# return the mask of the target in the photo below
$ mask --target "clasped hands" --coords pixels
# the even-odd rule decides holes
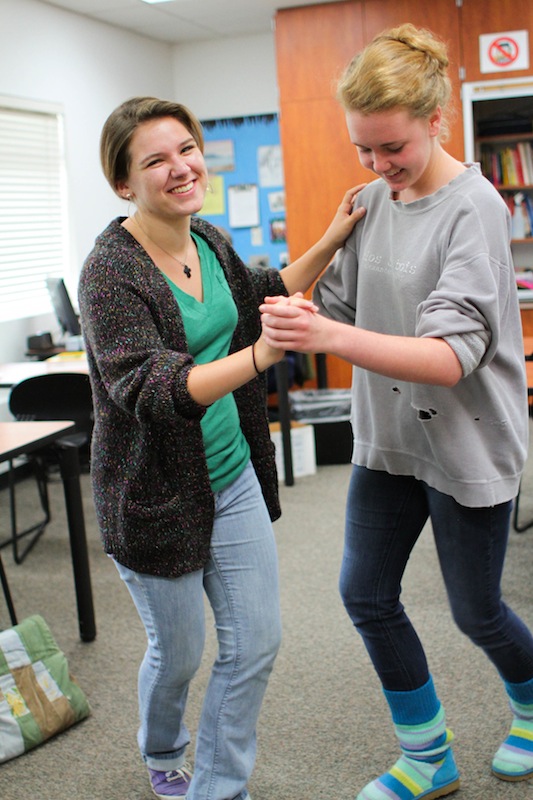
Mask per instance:
[[[266,297],[260,307],[263,340],[271,347],[285,351],[289,350],[301,352],[324,352],[324,324],[328,321],[319,315],[317,306],[311,301],[305,298],[300,291],[289,297],[283,296]]]
[[[301,291],[296,291],[288,297],[284,296],[265,297],[263,302],[260,306],[262,330],[262,341],[279,354],[288,350],[311,353],[328,352],[328,336],[333,333],[331,321],[319,315],[317,306],[311,301],[306,299]],[[343,244],[357,223],[366,213],[364,206],[355,207],[359,192],[367,185],[363,183],[353,187],[346,192],[329,227],[318,244],[329,258]],[[302,284],[309,286],[312,281],[312,274],[310,279]]]

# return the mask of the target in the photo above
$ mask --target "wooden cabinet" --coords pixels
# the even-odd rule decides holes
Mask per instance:
[[[287,236],[290,258],[294,260],[311,246],[326,229],[344,193],[351,185],[368,180],[367,174],[359,165],[355,149],[348,137],[343,112],[335,97],[335,80],[355,53],[364,46],[362,6],[352,1],[281,10],[276,16],[276,47],[280,96],[280,135],[283,154],[286,201]],[[329,386],[348,387],[351,382],[351,365],[328,355],[327,368]]]
[[[462,160],[465,155],[461,94],[462,80],[476,81],[481,77],[479,62],[479,34],[527,28],[533,36],[533,3],[517,4],[508,0],[488,3],[484,0],[432,0],[423,4],[418,0],[348,0],[311,6],[284,9],[277,12],[275,36],[280,100],[280,132],[284,163],[288,246],[291,259],[295,259],[317,240],[327,226],[345,190],[356,183],[372,180],[374,176],[360,166],[356,151],[349,141],[342,110],[335,98],[336,82],[343,69],[352,57],[380,31],[408,21],[436,32],[448,45],[455,115],[451,125],[451,136],[445,147],[453,156]],[[327,362],[328,383],[332,387],[344,388],[351,384],[351,365],[328,355]],[[512,76],[524,77],[524,71]],[[532,67],[525,74],[533,75]]]
[[[349,60],[364,44],[362,33],[363,20],[361,5],[350,1],[287,9],[277,13],[275,31],[278,82],[283,103],[333,97],[335,76],[339,75]]]
[[[298,257],[315,242],[329,223],[345,191],[353,184],[367,179],[357,161],[355,149],[349,140],[342,110],[335,98],[335,79],[358,49],[363,46],[361,7],[353,1],[312,6],[313,14],[308,7],[288,9],[276,15],[276,46],[280,95],[280,131],[285,175],[287,232],[291,259]]]

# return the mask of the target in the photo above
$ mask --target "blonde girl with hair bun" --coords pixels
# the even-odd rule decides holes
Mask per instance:
[[[447,73],[449,62],[445,45],[428,31],[416,28],[411,24],[405,24],[379,36],[348,65],[337,86],[337,98],[346,111],[358,111],[364,115],[401,107],[408,110],[413,117],[426,118],[439,106],[443,111],[449,104],[452,86]],[[440,140],[446,140],[449,129],[442,130],[441,124]]]
[[[426,523],[430,520],[453,618],[459,629],[484,651],[502,679],[514,718],[510,733],[492,760],[492,772],[501,780],[520,781],[533,777],[533,639],[529,630],[501,598],[501,583],[511,512],[527,454],[528,414],[521,324],[510,244],[510,216],[503,200],[474,164],[462,164],[443,149],[450,92],[446,46],[432,33],[407,24],[380,34],[349,64],[338,85],[338,98],[345,111],[348,132],[362,165],[378,177],[359,193],[356,205],[367,210],[313,291],[317,311],[296,298],[268,298],[261,307],[264,338],[270,346],[305,352],[329,352],[355,365],[352,384],[353,471],[347,501],[345,543],[339,587],[347,613],[362,637],[388,703],[402,755],[392,768],[360,790],[356,800],[433,800],[458,790],[460,781],[451,746],[453,740],[421,642],[401,602],[402,579],[412,551]]]

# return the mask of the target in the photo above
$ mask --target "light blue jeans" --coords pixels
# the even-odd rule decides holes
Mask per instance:
[[[140,726],[138,734],[139,749],[148,767],[160,770],[176,769],[183,765],[190,737],[184,720],[189,684],[200,664],[205,642],[204,590],[213,610],[219,648],[207,688],[198,727],[193,778],[186,800],[248,800],[247,783],[254,766],[256,750],[256,725],[267,683],[281,640],[277,554],[273,530],[253,466],[249,463],[243,473],[228,487],[215,494],[215,516],[209,561],[204,569],[173,579],[136,573],[117,563],[117,568],[131,595],[147,633],[148,646],[139,671],[139,696]]]

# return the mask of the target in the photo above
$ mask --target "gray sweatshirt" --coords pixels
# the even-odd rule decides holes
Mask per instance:
[[[369,330],[393,335],[444,338],[456,352],[463,369],[463,378],[452,388],[399,381],[354,367],[352,389],[353,462],[376,470],[416,477],[468,507],[489,507],[516,497],[527,452],[528,426],[526,380],[521,325],[514,270],[510,248],[510,217],[504,202],[491,184],[481,175],[478,165],[473,165],[435,194],[407,204],[392,200],[387,185],[379,178],[360,193],[359,201],[368,211],[315,288],[314,299],[325,316]]]

